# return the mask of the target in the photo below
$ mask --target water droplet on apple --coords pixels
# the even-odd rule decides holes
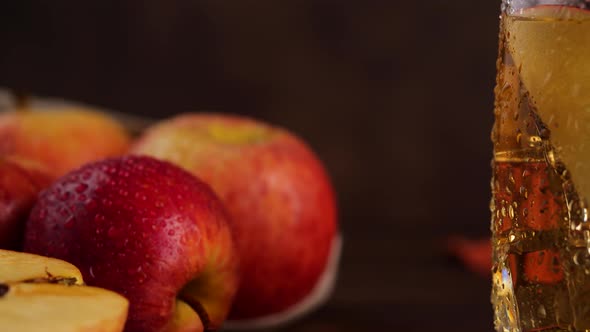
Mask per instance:
[[[159,201],[156,201],[155,206],[155,207],[160,208],[162,208],[164,206],[163,202]]]
[[[118,230],[114,226],[110,226],[107,232],[107,236],[111,238],[114,238],[119,236],[120,235]]]
[[[74,218],[73,216],[69,216],[67,220],[64,223],[64,227],[67,229],[71,229],[74,225]]]
[[[95,277],[93,269],[93,266],[90,266],[89,269],[89,274],[92,278],[96,278]]]
[[[87,190],[88,186],[88,185],[84,183],[80,183],[75,187],[75,191],[78,193],[82,193]]]
[[[66,192],[59,193],[57,198],[62,201],[66,201],[70,198],[70,194],[71,195],[69,191],[64,191]]]
[[[134,275],[138,273],[140,270],[141,272],[141,266],[137,267],[131,267],[127,269],[127,274],[130,275]]]
[[[70,212],[66,209],[62,207],[61,206],[58,210],[59,214],[63,217],[68,217],[69,213]]]
[[[185,233],[183,233],[180,239],[181,244],[183,244],[183,245],[187,243],[188,243],[188,235]]]
[[[166,233],[170,236],[174,236],[175,235],[175,231],[174,230],[170,230]]]
[[[97,205],[98,205],[96,201],[94,200],[89,200],[86,205],[87,209],[91,210],[96,209]]]

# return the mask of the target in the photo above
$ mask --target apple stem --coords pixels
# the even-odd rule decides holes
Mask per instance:
[[[202,304],[200,302],[189,297],[185,297],[181,296],[179,298],[191,307],[197,314],[201,320],[202,323],[204,328],[204,331],[215,331],[216,329],[211,327],[211,321],[209,316]]]
[[[4,283],[0,284],[0,297],[2,297],[9,291],[10,287],[6,284],[2,284]]]
[[[30,107],[30,97],[29,93],[26,92],[21,90],[16,90],[12,92],[14,93],[13,94],[16,112],[22,112],[27,111]]]

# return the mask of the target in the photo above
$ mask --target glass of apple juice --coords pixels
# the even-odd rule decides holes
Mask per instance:
[[[493,274],[492,302],[494,310],[494,324],[497,331],[527,332],[532,331],[590,331],[590,228],[589,213],[590,193],[590,1],[565,1],[504,0],[502,4],[494,111],[495,123],[492,132],[494,155],[493,159],[492,198],[490,205],[493,252]]]

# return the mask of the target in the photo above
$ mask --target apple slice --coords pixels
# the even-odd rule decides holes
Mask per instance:
[[[72,285],[83,285],[83,279],[80,271],[74,265],[62,260],[31,254],[6,250],[0,250],[0,283],[6,284],[26,281],[30,282],[49,283],[58,283]]]
[[[126,320],[128,303],[125,298],[113,292],[98,288],[82,286],[68,286],[53,284],[18,283],[20,284],[0,284],[0,325],[3,331],[36,332],[56,331],[63,332],[81,332],[85,331],[102,332],[118,332],[122,331]]]
[[[572,7],[560,6],[539,6],[519,11],[516,15],[506,17],[506,30],[508,50],[512,56],[516,68],[518,68],[523,86],[527,90],[538,115],[551,132],[550,141],[555,148],[559,158],[566,166],[578,191],[585,199],[590,199],[590,115],[590,66],[587,61],[590,57],[590,11]]]

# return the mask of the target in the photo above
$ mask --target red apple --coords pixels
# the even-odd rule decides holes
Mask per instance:
[[[41,166],[29,161],[12,159],[4,157],[0,157],[0,248],[5,249],[21,249],[25,223],[29,213],[36,201],[38,192],[50,184],[51,178]]]
[[[325,300],[330,292],[335,275],[340,245],[337,230],[335,195],[324,168],[316,156],[300,139],[285,130],[252,120],[236,116],[205,114],[186,114],[157,124],[146,132],[131,149],[132,153],[149,155],[176,163],[210,184],[222,200],[230,214],[242,266],[241,285],[230,315],[231,322],[225,325],[231,327],[254,327],[278,325],[306,312]]]
[[[63,108],[48,108],[41,111],[36,109],[25,109],[18,111],[0,113],[0,155],[16,156],[37,161],[45,165],[52,175],[58,177],[73,169],[78,167],[85,163],[103,158],[118,156],[126,153],[130,140],[123,127],[104,113],[87,109],[67,107]]]
[[[209,330],[218,328],[227,315],[238,284],[237,256],[234,250],[231,233],[222,204],[208,186],[185,171],[169,163],[146,157],[128,156],[89,164],[63,177],[42,193],[29,218],[25,234],[25,251],[65,260],[77,266],[82,272],[87,284],[116,291],[129,299],[130,308],[126,331],[155,331],[168,330],[179,321],[191,320],[190,315],[175,313],[177,298],[189,305],[199,316],[202,324],[190,323],[195,326],[202,325]]]

